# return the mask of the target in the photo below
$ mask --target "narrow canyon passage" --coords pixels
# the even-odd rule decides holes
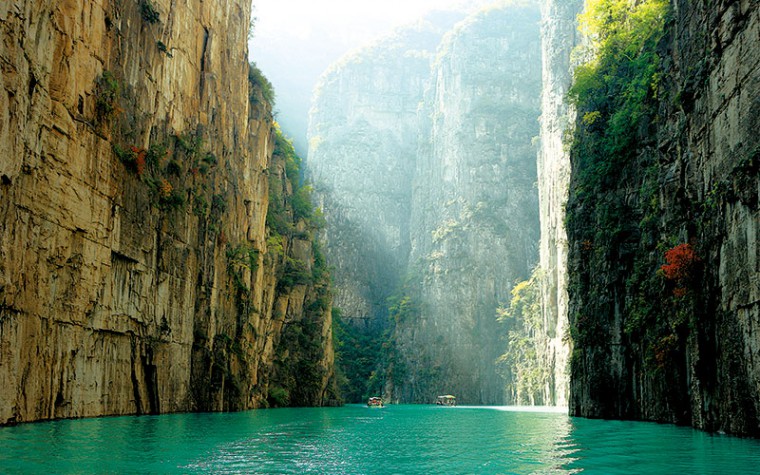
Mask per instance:
[[[757,468],[760,404],[760,0],[536,0],[283,2],[279,0],[6,0],[0,4],[0,442],[0,473],[162,472],[345,473],[751,473]]]

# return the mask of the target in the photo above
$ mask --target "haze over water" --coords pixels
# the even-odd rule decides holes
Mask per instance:
[[[490,407],[389,406],[383,409],[370,409],[360,405],[340,408],[301,408],[268,410],[223,414],[184,414],[55,421],[0,429],[0,473],[240,473],[263,474],[554,474],[578,473],[591,474],[726,474],[757,473],[760,462],[760,441],[707,434],[687,428],[647,423],[574,419],[561,413],[516,411]]]

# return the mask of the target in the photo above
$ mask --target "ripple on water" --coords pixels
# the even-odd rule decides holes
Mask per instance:
[[[381,410],[350,406],[342,408],[265,410],[231,414],[187,414],[160,416],[108,418],[33,424],[0,429],[0,473],[208,473],[381,475],[400,474],[586,474],[756,473],[760,463],[760,445],[758,441],[711,435],[681,427],[642,423],[572,419],[561,413],[476,407],[389,406]]]

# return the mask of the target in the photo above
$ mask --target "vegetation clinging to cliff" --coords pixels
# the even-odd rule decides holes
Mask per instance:
[[[336,353],[336,365],[340,371],[339,385],[343,399],[348,402],[355,403],[366,401],[368,397],[381,395],[383,390],[382,384],[378,384],[378,373],[382,367],[381,363],[383,346],[386,341],[371,330],[360,328],[343,319],[340,309],[333,308],[334,338]]]
[[[277,293],[286,294],[299,286],[307,286],[311,289],[307,294],[302,315],[285,317],[286,321],[276,353],[275,371],[269,393],[268,402],[269,406],[299,405],[320,405],[327,400],[336,401],[340,398],[332,392],[332,386],[328,387],[328,395],[320,393],[326,369],[322,364],[324,338],[322,334],[322,321],[331,309],[331,280],[315,231],[321,227],[321,213],[315,209],[311,199],[311,188],[302,182],[301,159],[296,153],[291,141],[286,138],[275,124],[275,146],[269,178],[270,200],[267,215],[269,258],[276,262],[277,276]],[[292,253],[295,240],[310,240],[312,245],[309,263]]]
[[[653,125],[657,110],[656,96],[661,64],[656,48],[663,34],[668,8],[666,0],[647,0],[632,6],[625,0],[589,0],[585,14],[580,17],[581,27],[591,41],[590,60],[576,69],[570,97],[577,107],[580,119],[577,123],[571,150],[572,174],[567,221],[570,238],[576,243],[575,254],[585,256],[579,261],[588,267],[592,259],[603,261],[621,258],[627,243],[636,243],[641,232],[648,229],[645,213],[656,211],[652,209],[632,209],[630,204],[618,190],[625,183],[634,186],[627,177],[635,171],[645,170],[653,166],[650,156],[640,152],[654,141]],[[589,301],[600,305],[610,299],[591,295],[597,291],[605,294],[605,289],[596,289],[591,281],[575,278],[570,280],[571,294],[590,296]],[[599,327],[591,322],[583,329],[577,325],[579,321],[586,321],[586,315],[576,317],[573,338],[582,343],[586,337],[595,338],[588,332]],[[650,202],[656,209],[655,189],[641,184],[639,193],[653,198]]]
[[[331,347],[330,339],[326,334],[332,302],[331,279],[316,232],[324,225],[321,211],[315,209],[311,196],[311,187],[303,182],[302,160],[296,152],[291,141],[282,132],[278,124],[273,122],[274,148],[267,170],[269,198],[266,219],[266,252],[262,261],[274,271],[276,280],[274,301],[279,302],[284,299],[289,303],[284,308],[277,305],[273,317],[282,320],[282,331],[275,343],[273,369],[267,380],[266,404],[271,407],[336,404],[340,402],[326,349]],[[262,108],[270,113],[275,96],[273,86],[254,63],[249,63],[249,101],[253,110]],[[258,249],[242,248],[230,256],[244,263],[250,261],[249,268],[259,258]]]
[[[574,145],[577,162],[573,168],[583,177],[578,184],[585,189],[593,189],[600,185],[613,184],[622,166],[635,156],[637,139],[648,125],[654,113],[652,98],[656,97],[660,74],[660,60],[656,47],[663,34],[668,5],[667,0],[647,0],[631,6],[629,0],[589,0],[584,14],[579,17],[581,29],[592,42],[585,53],[593,58],[576,68],[570,97],[577,107],[581,118]]]
[[[250,98],[251,102],[255,103],[259,102],[254,91],[260,91],[265,101],[267,101],[274,108],[275,100],[276,99],[274,88],[270,81],[266,78],[262,72],[257,66],[255,62],[251,62],[249,65],[249,83],[252,84]]]
[[[653,387],[663,388],[659,394],[670,413],[656,416],[675,421],[685,417],[684,359],[686,341],[695,321],[694,300],[679,280],[676,290],[669,290],[663,278],[662,261],[665,251],[683,239],[683,218],[678,210],[663,210],[660,187],[663,171],[658,160],[656,143],[661,108],[660,81],[665,73],[660,53],[669,15],[669,3],[664,0],[646,0],[633,4],[625,0],[590,0],[580,20],[581,28],[592,45],[585,53],[590,60],[577,68],[570,97],[579,112],[571,150],[572,175],[568,205],[567,225],[570,248],[569,260],[570,330],[575,347],[571,362],[571,376],[579,387],[585,384],[584,404],[595,404],[595,415],[605,417],[632,417],[632,407],[617,407],[607,394],[624,394]],[[632,352],[630,366],[622,370],[637,373],[636,382],[632,383],[625,377],[612,377],[620,368],[612,368],[624,352]]]
[[[507,390],[510,394],[510,403],[534,405],[547,404],[543,399],[543,389],[548,386],[549,368],[541,359],[539,353],[545,343],[545,332],[541,304],[541,271],[537,268],[528,280],[518,283],[511,291],[512,298],[508,306],[498,309],[498,320],[506,326],[507,334],[507,350],[497,361],[500,372],[507,382]]]
[[[292,141],[286,138],[279,127],[275,127],[275,145],[274,156],[283,163],[285,179],[287,183],[276,183],[277,176],[270,173],[270,204],[267,215],[267,224],[273,234],[284,236],[292,235],[296,232],[295,225],[302,219],[310,230],[320,229],[324,224],[324,220],[321,210],[315,207],[312,200],[312,187],[303,182],[302,165],[302,160],[295,151]],[[285,189],[288,184],[290,189]]]

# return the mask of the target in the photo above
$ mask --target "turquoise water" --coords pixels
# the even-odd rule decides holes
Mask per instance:
[[[0,473],[187,473],[306,474],[568,474],[725,474],[760,473],[760,441],[711,435],[683,427],[642,423],[574,419],[559,413],[517,412],[503,408],[415,406],[391,406],[374,410],[359,405],[340,408],[309,408],[264,410],[226,414],[186,414],[57,421],[0,428]]]

